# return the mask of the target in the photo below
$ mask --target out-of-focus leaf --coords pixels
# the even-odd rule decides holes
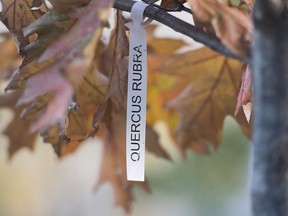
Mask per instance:
[[[29,39],[24,37],[21,29],[27,26],[33,22],[43,14],[43,12],[39,9],[34,9],[41,6],[40,5],[42,4],[41,0],[2,0],[2,11],[0,14],[0,18],[3,23],[4,23],[11,33],[15,34],[19,43],[19,47],[21,48],[29,44]],[[31,9],[34,8],[33,10]]]
[[[236,8],[230,7],[228,3],[221,3],[217,0],[188,0],[193,12],[193,16],[200,22],[207,22],[211,23],[215,32],[217,36],[223,43],[225,45],[237,54],[246,55],[249,53],[249,46],[252,40],[252,32],[253,26],[251,18],[247,14],[242,12]]]
[[[110,81],[109,84],[106,95],[106,99],[113,97],[115,97],[121,106],[126,107],[127,88],[128,72],[128,59],[129,45],[128,38],[126,34],[127,29],[125,26],[126,19],[121,15],[123,14],[118,10],[116,17],[116,24],[114,29],[112,33],[109,45],[98,60],[98,67],[100,71],[108,76]]]
[[[171,159],[168,153],[161,147],[159,139],[159,136],[150,125],[147,124],[146,129],[146,149],[151,153],[158,157],[169,160]],[[123,133],[125,133],[124,130]]]
[[[3,95],[0,96],[0,108],[9,108],[13,111],[14,115],[13,119],[6,128],[3,133],[4,134],[8,137],[9,141],[9,146],[8,150],[10,159],[16,152],[22,148],[27,148],[33,150],[34,145],[36,137],[36,134],[33,134],[29,133],[29,128],[31,123],[30,121],[26,121],[20,118],[21,113],[23,109],[23,107],[16,107],[16,103],[20,95],[20,92],[14,92],[9,94]]]
[[[56,123],[56,122],[65,118],[65,113],[67,109],[68,104],[71,99],[73,93],[73,89],[70,83],[62,76],[61,76],[57,70],[45,70],[38,73],[27,80],[26,87],[24,93],[18,101],[18,105],[21,105],[30,102],[34,100],[38,97],[47,93],[49,91],[54,93],[46,108],[45,112],[37,121],[31,128],[31,131],[35,132],[36,131],[44,126],[50,125]]]
[[[14,42],[10,34],[6,33],[2,33],[1,35],[0,33],[0,57],[1,61],[0,68],[0,79],[10,77],[12,72],[20,65],[21,61],[21,59],[19,55],[18,56],[18,52]]]
[[[52,4],[53,10],[61,13],[65,13],[70,11],[76,8],[82,7],[86,5],[91,1],[89,0],[60,0],[62,1],[56,0],[50,0],[48,1]]]
[[[93,52],[95,51],[96,45],[99,40],[101,36],[102,30],[108,18],[110,11],[110,7],[111,1],[101,1],[93,0],[86,6],[78,9],[69,13],[69,17],[73,18],[78,20],[67,32],[58,38],[51,44],[47,48],[40,58],[40,62],[46,60],[56,55],[65,55],[69,54],[73,57],[83,51],[85,57],[90,60],[94,58]],[[87,46],[88,43],[91,46]]]
[[[65,116],[67,116],[65,120],[63,120],[59,123],[49,128],[42,133],[45,142],[49,142],[53,145],[54,149],[58,156],[64,156],[73,152],[77,149],[81,142],[90,137],[95,135],[96,129],[92,127],[94,113],[98,110],[100,105],[104,102],[104,96],[108,83],[107,77],[94,70],[93,66],[86,75],[80,84],[76,91],[72,101],[68,112]]]
[[[94,117],[94,127],[98,129],[98,134],[101,133],[104,141],[104,152],[101,171],[99,180],[97,184],[98,185],[105,181],[110,181],[114,189],[116,203],[124,207],[127,212],[130,210],[133,199],[132,188],[135,184],[140,184],[144,189],[148,190],[147,184],[131,182],[127,182],[125,158],[125,136],[126,132],[125,127],[126,115],[123,109],[126,105],[127,83],[127,68],[128,64],[127,60],[128,52],[128,39],[126,33],[125,20],[119,11],[116,16],[116,23],[115,28],[112,34],[110,42],[107,48],[102,52],[98,61],[98,67],[100,71],[110,77],[110,81],[108,87],[105,97],[105,102],[99,108]],[[158,136],[149,125],[147,128],[146,146],[148,150],[160,157],[169,159],[169,155],[160,147]],[[158,45],[156,49],[160,49]]]
[[[148,84],[148,100],[147,121],[151,124],[161,120],[167,123],[171,131],[176,130],[173,134],[176,140],[176,144],[183,153],[189,148],[198,153],[209,153],[210,145],[217,148],[221,141],[223,124],[225,117],[229,115],[233,116],[236,106],[237,96],[243,71],[243,67],[241,63],[234,60],[228,59],[206,48],[186,52],[180,55],[174,52],[185,44],[176,40],[158,39],[153,37],[154,27],[148,30],[148,45],[149,49],[148,64],[149,69]],[[248,137],[250,133],[250,127],[245,118],[242,107],[236,119]],[[154,44],[159,44],[159,40],[166,49],[170,49],[170,52],[166,52],[157,51]]]
[[[204,149],[208,149],[209,144],[217,148],[221,141],[223,125],[225,117],[229,115],[233,116],[236,106],[236,96],[239,90],[238,87],[241,82],[242,72],[242,64],[234,60],[228,59],[206,48],[202,48],[196,51],[192,51],[176,56],[172,57],[161,66],[160,73],[166,74],[182,80],[183,86],[186,82],[186,87],[178,96],[167,103],[166,107],[174,109],[179,113],[180,121],[176,130],[176,134],[177,144],[183,152],[189,147],[194,148],[196,144],[198,150],[200,145]],[[245,118],[243,110],[240,110],[236,119],[240,124],[244,132],[248,135],[250,127]]]
[[[42,133],[44,140],[52,142],[54,148],[58,155],[64,155],[75,150],[82,141],[95,132],[95,130],[92,126],[93,115],[103,101],[104,96],[107,86],[107,78],[103,81],[103,75],[94,77],[95,68],[93,63],[95,52],[97,46],[110,11],[111,1],[93,1],[52,1],[53,10],[43,14],[41,10],[35,8],[41,5],[42,1],[35,2],[29,1],[24,2],[30,7],[23,8],[28,11],[27,20],[19,26],[17,23],[17,30],[21,31],[21,36],[25,37],[25,44],[23,41],[20,51],[24,58],[21,66],[13,75],[6,90],[16,90],[25,88],[23,95],[19,99],[18,104],[26,104],[20,107],[25,110],[20,115],[29,122],[34,122],[31,128],[33,130],[38,130],[44,127],[45,129]],[[11,11],[10,7],[19,5],[22,1],[18,0],[10,3],[6,12],[2,15],[3,19],[8,19],[6,23],[10,24],[10,13],[26,13],[16,8]],[[75,105],[78,109],[69,109],[74,97],[78,98]],[[30,19],[29,15],[39,10],[39,16]],[[15,26],[10,25],[10,31],[14,33]]]
[[[159,38],[154,38],[154,33],[156,26],[150,24],[147,28],[147,35],[148,59],[148,74],[149,72],[147,83],[148,83],[147,104],[148,107],[147,112],[147,122],[152,125],[159,120],[164,120],[169,126],[172,129],[176,127],[178,120],[177,115],[173,110],[164,109],[164,106],[167,101],[177,96],[184,87],[183,84],[178,82],[178,79],[172,76],[164,76],[158,72],[162,64],[166,61],[169,56],[174,55],[177,50],[185,46],[185,42],[179,39]],[[176,83],[180,83],[178,87]]]
[[[100,71],[110,76],[110,81],[105,98],[106,96],[106,102],[100,106],[94,117],[94,127],[98,127],[101,123],[101,122],[109,125],[111,120],[112,111],[111,107],[116,106],[115,103],[120,104],[121,108],[125,107],[127,90],[127,61],[126,61],[128,53],[128,39],[126,35],[126,29],[124,25],[125,20],[120,12],[115,17],[117,17],[117,25],[112,33],[111,40],[108,47],[101,55],[98,65]],[[147,148],[153,153],[157,154],[164,158],[169,158],[165,151],[161,149],[158,140],[158,136],[149,126],[147,129],[147,137],[148,143],[154,143],[156,146],[151,145],[147,145]],[[180,40],[177,40],[176,44],[171,43],[170,49],[169,46],[162,50],[163,55],[168,55],[167,51],[172,52],[178,49],[185,43]],[[164,44],[161,40],[157,41],[152,40],[152,38],[148,35],[148,46],[160,52],[161,48],[161,43]],[[153,32],[153,25],[152,27],[148,27],[148,31]],[[169,39],[163,41],[171,42]],[[126,132],[123,130],[123,135]],[[125,120],[123,117],[123,124]],[[123,125],[123,129],[125,128],[125,125]]]
[[[187,0],[162,0],[161,2],[161,6],[165,6],[163,7],[171,9],[176,9],[180,6],[184,4],[186,1]]]
[[[248,66],[246,66],[246,68],[243,74],[241,86],[237,99],[237,104],[235,112],[235,115],[237,115],[239,111],[242,106],[248,104],[246,103],[252,102],[252,77],[251,68]]]
[[[7,89],[22,88],[25,83],[26,87],[24,94],[18,103],[25,103],[33,101],[38,97],[47,93],[51,94],[51,100],[48,101],[42,116],[34,123],[33,130],[37,130],[45,126],[51,125],[62,118],[62,122],[65,117],[65,112],[74,92],[74,89],[78,87],[91,65],[94,58],[96,47],[101,35],[102,31],[110,10],[110,1],[100,1],[92,0],[87,6],[73,10],[66,15],[76,21],[74,25],[49,45],[41,56],[39,62],[35,60],[22,66],[18,72],[13,76]],[[36,33],[42,34],[50,29],[43,30],[43,25],[44,20],[34,23],[26,28],[27,36]],[[51,13],[52,18],[55,15]]]
[[[103,148],[104,148],[102,165],[100,175],[97,186],[105,181],[109,181],[112,185],[114,190],[115,195],[116,203],[124,207],[127,212],[130,212],[131,204],[133,200],[132,188],[136,185],[143,187],[146,191],[150,191],[146,180],[146,183],[128,182],[126,174],[126,152],[125,148],[126,144],[126,136],[125,138],[126,131],[125,127],[126,123],[126,112],[116,104],[116,100],[108,102],[111,109],[110,113],[111,117],[105,119],[108,120],[104,123],[101,123],[99,130],[100,136],[104,139]],[[162,149],[159,143],[159,137],[151,127],[147,126],[146,144],[146,148],[151,152],[158,156],[166,159],[170,159],[169,155]]]
[[[97,134],[103,141],[103,159],[98,185],[105,181],[109,181],[114,189],[116,203],[124,207],[129,212],[133,198],[132,188],[137,185],[149,192],[148,183],[126,182],[125,137],[127,76],[128,40],[124,19],[120,11],[117,12],[115,25],[108,46],[101,42],[102,30],[107,24],[107,20],[113,0],[50,0],[52,7],[44,14],[39,7],[43,1],[11,1],[6,0],[1,15],[10,29],[20,40],[20,53],[23,58],[22,65],[14,73],[6,90],[17,90],[7,95],[0,96],[0,107],[8,107],[14,111],[15,118],[5,131],[11,141],[9,149],[11,155],[24,146],[32,148],[36,135],[27,133],[31,125],[34,131],[40,129],[45,142],[51,143],[57,155],[63,156],[75,151],[84,140]],[[234,113],[236,106],[236,97],[242,76],[241,63],[226,58],[205,48],[180,54],[176,51],[186,45],[182,40],[154,38],[155,26],[148,26],[148,33],[148,99],[146,147],[148,151],[163,159],[171,159],[159,142],[159,136],[150,125],[160,120],[167,122],[171,131],[176,129],[175,137],[179,149],[184,153],[189,148],[198,153],[208,153],[212,146],[217,148],[221,140],[223,123],[226,116]],[[212,25],[217,36],[222,37],[222,41],[235,52],[243,54],[250,36],[250,20],[244,15],[246,9],[236,9],[229,6],[240,7],[243,1],[229,1],[225,4],[221,4],[216,0],[209,1],[188,0],[193,8],[198,7],[195,17]],[[240,106],[236,118],[245,132],[249,134],[249,127]],[[162,0],[162,6],[172,9],[182,4],[186,1]],[[28,13],[21,23],[14,24],[13,20],[23,17],[26,12]],[[5,49],[12,58],[14,51],[0,43]],[[7,61],[2,68],[11,68]],[[16,100],[21,106],[15,108]],[[244,49],[238,49],[245,43]],[[19,6],[24,2],[26,7]],[[34,16],[34,10],[39,14]],[[20,116],[26,120],[20,120]]]
[[[80,146],[81,142],[79,141],[82,137],[75,135],[68,137],[67,138],[66,132],[66,128],[64,127],[68,125],[63,125],[60,123],[52,126],[48,129],[43,131],[41,134],[44,140],[44,142],[52,144],[54,150],[58,157],[62,157],[72,153]]]

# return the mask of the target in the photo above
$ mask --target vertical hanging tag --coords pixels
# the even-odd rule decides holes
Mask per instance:
[[[145,161],[145,147],[146,125],[146,103],[147,81],[147,55],[146,32],[144,28],[147,23],[143,24],[143,14],[145,9],[148,5],[142,2],[137,2],[132,6],[131,15],[132,22],[125,25],[130,29],[129,61],[128,73],[127,104],[126,136],[126,157],[127,179],[129,181],[144,181]]]

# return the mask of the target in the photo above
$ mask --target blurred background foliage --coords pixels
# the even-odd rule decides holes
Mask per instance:
[[[135,216],[175,216],[233,216],[250,216],[249,204],[248,159],[249,145],[247,139],[241,134],[240,129],[233,119],[228,117],[225,122],[224,133],[221,146],[209,156],[196,155],[189,150],[186,160],[182,160],[180,155],[175,149],[167,133],[167,129],[164,123],[160,122],[155,125],[156,129],[160,132],[163,145],[172,156],[173,162],[164,161],[148,154],[146,160],[146,174],[151,186],[151,194],[146,193],[140,189],[135,190],[135,200],[132,212],[128,215]],[[99,140],[89,141],[82,145],[77,152],[59,161],[50,145],[41,143],[40,138],[33,153],[23,148],[9,161],[7,151],[8,146],[6,137],[0,136],[0,216],[93,216],[97,215],[106,216],[124,216],[125,212],[121,208],[114,206],[113,190],[109,183],[104,184],[96,191],[94,190],[100,166],[102,148]],[[0,111],[1,122],[0,129],[13,117],[6,111]]]
[[[158,122],[155,126],[156,130],[160,132],[162,145],[170,154],[173,160],[169,162],[158,158],[148,153],[146,157],[146,176],[150,184],[151,190],[150,195],[140,189],[135,188],[135,201],[130,216],[250,216],[249,171],[249,150],[251,146],[238,125],[232,118],[228,117],[225,121],[222,143],[219,148],[210,155],[197,155],[189,150],[185,161],[176,149],[169,136],[168,130],[163,122]],[[113,189],[109,183],[105,183],[96,192],[95,187],[100,169],[102,153],[102,145],[99,140],[89,140],[85,143],[73,154],[59,160],[50,144],[43,144],[40,137],[33,152],[23,148],[10,160],[7,153],[8,145],[7,137],[0,134],[0,216],[126,216],[125,211],[120,207],[114,206],[114,200]],[[156,36],[167,36],[175,38],[181,38],[190,44],[190,50],[201,46],[183,35],[175,33],[165,26],[161,26],[156,32]],[[4,126],[13,119],[10,110],[0,109],[0,131],[4,131]],[[4,27],[0,25],[0,32]],[[1,86],[1,93],[5,87]]]

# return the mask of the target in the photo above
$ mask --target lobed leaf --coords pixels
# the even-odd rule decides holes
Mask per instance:
[[[177,144],[183,152],[189,147],[193,149],[195,145],[199,148],[199,145],[203,146],[203,150],[208,150],[209,143],[217,148],[221,141],[223,124],[226,116],[230,115],[233,116],[236,106],[236,96],[239,90],[238,87],[241,82],[242,68],[242,64],[234,60],[228,59],[206,48],[203,48],[198,50],[186,53],[176,56],[165,62],[162,66],[160,72],[181,78],[187,85],[183,91],[175,98],[166,103],[166,107],[176,110],[179,113],[180,121],[176,130]],[[246,120],[242,109],[236,119],[241,125],[245,133],[249,130],[249,125]]]
[[[41,0],[2,0],[2,11],[0,14],[0,20],[4,23],[11,33],[15,34],[18,42],[19,43],[19,47],[20,49],[28,44],[29,44],[29,39],[24,37],[21,29],[27,26],[33,22],[43,14],[39,7],[42,3]],[[32,10],[33,7],[34,9]]]
[[[231,7],[227,4],[222,3],[217,0],[188,0],[193,12],[193,17],[196,18],[196,23],[198,22],[211,23],[216,34],[219,39],[230,49],[237,54],[244,55],[249,55],[249,46],[252,40],[252,32],[253,26],[251,18],[247,14],[240,11],[239,9]]]
[[[13,111],[14,115],[13,119],[2,133],[8,137],[9,141],[9,146],[8,151],[10,159],[19,149],[26,148],[33,150],[34,145],[36,138],[36,134],[34,133],[32,134],[28,131],[31,124],[31,122],[30,121],[26,121],[20,118],[21,113],[23,109],[23,107],[16,107],[16,103],[20,96],[20,92],[15,92],[5,95],[0,95],[0,108],[9,108]]]
[[[32,123],[32,131],[40,130],[45,142],[51,143],[57,155],[64,156],[73,152],[87,139],[96,135],[103,139],[103,158],[98,185],[106,181],[110,182],[114,190],[116,203],[124,207],[126,211],[130,211],[133,198],[133,187],[138,186],[149,192],[148,183],[126,182],[125,149],[125,136],[127,76],[128,38],[125,25],[127,21],[118,10],[114,26],[108,46],[101,42],[102,29],[106,26],[112,0],[66,0],[62,1],[50,0],[52,7],[45,14],[41,8],[42,1],[11,1],[5,0],[3,4],[3,11],[0,16],[12,33],[16,34],[20,44],[20,53],[24,58],[21,66],[14,73],[6,89],[15,91],[6,95],[0,95],[0,108],[9,107],[15,114],[15,118],[4,132],[10,139],[9,151],[11,156],[22,147],[32,148],[36,135],[27,133]],[[224,119],[229,115],[233,116],[235,109],[238,114],[235,118],[241,126],[243,131],[249,136],[250,129],[243,112],[242,105],[250,100],[251,78],[246,70],[238,98],[238,104],[236,108],[236,100],[243,72],[241,63],[224,57],[206,48],[179,54],[177,50],[187,45],[181,40],[164,38],[160,39],[154,36],[155,26],[148,26],[148,33],[148,100],[146,149],[157,156],[166,159],[171,159],[159,142],[159,136],[150,125],[160,120],[167,122],[171,131],[175,130],[174,137],[180,150],[184,154],[189,148],[198,153],[208,153],[212,147],[217,148],[221,141]],[[223,43],[237,53],[247,54],[247,47],[251,41],[252,22],[246,15],[248,10],[240,8],[244,1],[222,4],[215,0],[189,0],[196,20],[205,23],[204,27],[221,38]],[[170,8],[181,6],[186,1],[162,0],[162,6]],[[10,48],[11,41],[5,39],[8,44],[0,43],[11,59],[15,57],[15,51]],[[8,62],[0,66],[0,75],[5,69],[13,70],[15,66],[14,61]],[[20,106],[16,107],[17,100]],[[4,51],[0,55],[5,55]]]

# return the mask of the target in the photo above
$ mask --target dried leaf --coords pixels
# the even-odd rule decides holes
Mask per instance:
[[[15,34],[19,43],[19,47],[21,48],[28,44],[29,44],[29,39],[24,37],[21,29],[27,26],[33,22],[39,17],[43,14],[41,10],[32,9],[32,8],[36,8],[40,6],[42,2],[38,0],[2,0],[2,11],[0,15],[0,20],[4,23],[11,33]]]
[[[98,61],[98,67],[100,71],[108,76],[110,81],[106,95],[106,99],[113,97],[115,97],[118,102],[122,107],[126,107],[127,88],[128,72],[128,63],[129,45],[128,36],[127,38],[126,31],[127,29],[124,24],[127,22],[120,11],[118,11],[116,17],[116,24],[114,29],[112,33],[109,45],[102,55]]]
[[[148,80],[148,99],[147,121],[152,124],[159,120],[165,121],[171,130],[176,129],[175,138],[180,150],[184,153],[188,147],[198,153],[209,153],[210,148],[210,144],[216,148],[219,144],[221,140],[223,123],[226,116],[233,115],[236,104],[236,96],[238,92],[241,81],[242,69],[242,64],[236,61],[228,59],[206,48],[190,51],[179,55],[173,52],[173,48],[165,57],[164,53],[156,51],[158,49],[153,49],[153,40],[157,41],[162,40],[164,47],[177,47],[178,41],[171,40],[165,44],[165,40],[152,38],[154,36],[149,36],[148,44],[150,47],[150,52],[148,58],[149,73]],[[236,119],[242,127],[245,134],[249,137],[250,129],[241,108],[240,112]],[[148,33],[153,35],[154,28]],[[176,112],[180,115],[180,122]]]
[[[165,103],[169,100],[178,95],[183,88],[183,83],[179,83],[178,80],[171,76],[164,76],[158,72],[161,67],[163,63],[180,48],[184,47],[186,45],[184,41],[178,39],[160,38],[154,38],[154,32],[157,26],[149,25],[147,28],[147,32],[148,62],[148,71],[149,75],[147,80],[148,86],[147,101],[148,105],[147,114],[147,122],[152,125],[159,120],[164,120],[169,126],[172,129],[176,127],[178,121],[177,114],[170,110],[164,108]],[[178,87],[176,83],[181,84]]]
[[[33,150],[34,145],[36,138],[36,134],[32,134],[28,131],[31,123],[30,121],[26,121],[20,118],[20,115],[23,109],[23,107],[16,107],[16,103],[20,95],[20,92],[14,92],[9,94],[3,95],[0,96],[0,108],[10,108],[13,112],[14,114],[14,118],[6,128],[3,133],[4,134],[9,138],[9,146],[8,150],[10,159],[16,152],[22,148],[27,148],[31,150]]]
[[[146,127],[146,149],[151,153],[158,157],[165,159],[170,160],[171,158],[167,152],[161,147],[159,139],[159,135],[148,125]],[[123,133],[125,133],[124,130]]]
[[[176,9],[183,5],[186,1],[187,0],[162,0],[161,2],[161,6],[162,6],[169,9]]]
[[[17,104],[20,105],[31,102],[36,99],[36,98],[45,94],[49,91],[54,93],[53,94],[52,98],[49,102],[44,113],[31,128],[31,131],[34,132],[45,126],[54,124],[58,121],[63,120],[65,117],[66,110],[69,103],[72,97],[73,91],[71,84],[67,81],[65,79],[58,71],[48,69],[40,72],[28,79],[24,93],[19,100]]]
[[[114,70],[112,70],[112,78],[111,76],[112,81],[110,83],[110,87],[116,86],[116,88],[112,88],[111,94],[108,90],[108,98],[113,96],[113,93],[115,98],[121,99],[120,101],[126,100],[127,82],[127,65],[125,57],[128,55],[128,43],[125,31],[127,30],[122,27],[124,22],[122,16],[118,14],[118,19],[120,26],[114,31],[111,42],[108,51],[102,56],[105,56],[106,61],[109,61],[109,52],[112,53],[114,52],[114,56],[116,56],[116,59],[121,59],[117,61],[114,60],[116,65]],[[149,127],[147,127],[147,149],[153,153],[159,156],[164,158],[169,159],[169,157],[165,151],[160,147],[158,139],[158,135]],[[107,103],[104,104],[96,115],[94,121],[94,125],[96,126],[100,124],[102,118],[104,118],[103,122],[107,122],[110,118],[108,117],[111,110],[107,111],[106,109],[111,106],[111,101],[109,98]],[[184,43],[179,40],[177,45],[173,44],[172,49],[168,47],[161,52],[165,55],[167,51],[172,52],[181,47]],[[161,40],[157,41],[153,40],[151,48],[153,47],[155,50],[160,51],[161,49]],[[123,91],[125,92],[125,97],[122,96],[123,94],[119,96],[119,92]],[[120,78],[121,74],[124,75],[124,79]],[[125,130],[121,133],[125,134]],[[166,42],[171,40],[167,39]],[[109,49],[114,50],[112,52]],[[117,92],[117,88],[120,89]],[[112,85],[113,81],[115,84]],[[148,27],[149,32],[150,27]],[[120,40],[116,41],[115,39]],[[149,42],[149,35],[148,40]]]
[[[111,1],[100,1],[92,0],[88,6],[81,8],[74,12],[74,11],[69,14],[70,17],[78,20],[69,30],[66,34],[63,35],[52,43],[49,46],[42,55],[39,60],[42,61],[46,60],[56,55],[68,55],[74,56],[78,54],[80,50],[84,52],[85,57],[93,59],[93,55],[86,55],[91,50],[95,51],[95,46],[99,40],[102,31],[101,31],[108,16],[110,11],[109,8]],[[88,43],[95,45],[89,48],[87,45]],[[93,39],[96,43],[92,41]],[[81,29],[81,31],[78,30]]]
[[[104,97],[104,93],[106,90],[108,83],[108,79],[104,75],[99,73],[100,72],[95,71],[94,67],[91,68],[82,81],[76,91],[72,98],[73,98],[69,105],[68,112],[64,114],[64,118],[56,124],[48,128],[40,134],[44,137],[44,141],[52,144],[58,156],[64,156],[71,153],[77,149],[83,141],[90,137],[95,135],[96,130],[92,127],[92,123],[94,114],[99,108],[99,106],[103,103]],[[29,112],[24,114],[26,119],[31,113],[34,117],[36,115],[33,110],[39,111],[39,105],[41,108],[41,103],[38,98],[37,103],[33,106],[29,108]],[[45,100],[42,104],[46,104]],[[43,100],[43,97],[40,98]]]
[[[103,152],[103,159],[100,174],[100,176],[96,185],[98,188],[104,181],[109,181],[112,185],[115,195],[115,203],[121,206],[128,212],[131,210],[131,204],[134,199],[132,189],[134,186],[138,186],[142,187],[145,191],[150,192],[147,182],[128,182],[127,179],[125,157],[126,159],[126,150],[125,146],[126,141],[125,136],[125,112],[122,110],[118,110],[114,100],[115,105],[111,114],[110,122],[105,122],[99,129],[100,135],[103,139],[104,143],[103,144],[104,151]]]
[[[125,138],[127,74],[128,39],[124,19],[121,12],[117,12],[116,24],[107,47],[100,41],[102,30],[107,24],[107,20],[113,0],[66,0],[60,1],[50,0],[52,7],[44,15],[40,6],[43,1],[25,1],[17,0],[13,2],[8,0],[4,2],[4,9],[0,16],[20,41],[20,53],[24,59],[19,69],[15,71],[6,90],[18,90],[8,95],[0,96],[0,107],[8,107],[14,111],[16,119],[4,130],[11,140],[10,155],[25,146],[32,148],[36,136],[27,132],[31,124],[33,130],[41,130],[44,141],[52,144],[57,155],[64,156],[75,151],[84,140],[97,134],[103,141],[103,159],[98,185],[105,181],[109,181],[114,189],[116,203],[124,207],[127,212],[131,209],[133,198],[133,187],[138,186],[149,192],[148,183],[126,182]],[[172,39],[161,39],[153,37],[155,26],[148,26],[148,56],[149,71],[148,82],[148,101],[147,124],[146,149],[157,156],[166,159],[171,159],[159,142],[159,136],[150,125],[161,119],[167,122],[171,130],[176,129],[175,137],[183,154],[189,148],[198,153],[209,153],[211,146],[218,147],[221,139],[224,119],[228,115],[233,115],[242,72],[240,63],[223,57],[205,48],[180,54],[175,51],[186,45],[183,41]],[[200,9],[195,12],[196,18],[211,25],[217,36],[222,38],[222,42],[238,53],[245,54],[247,42],[249,42],[252,25],[250,19],[244,15],[249,9],[242,9],[243,2],[229,1],[225,4],[221,4],[216,0],[189,0],[192,7]],[[240,107],[236,118],[245,133],[249,134],[249,126]],[[181,5],[186,1],[162,0],[161,5],[172,9]],[[0,44],[12,58],[15,53],[10,49],[9,40],[6,45]],[[6,61],[3,68],[12,68],[16,65]],[[17,99],[19,104],[25,104],[15,108]],[[243,85],[250,80],[244,79]],[[26,120],[20,121],[20,116]],[[23,2],[25,7],[20,7]],[[23,19],[21,24],[19,18]]]
[[[60,123],[52,126],[48,129],[42,132],[41,135],[43,138],[45,143],[46,142],[52,144],[54,150],[58,157],[62,157],[72,153],[80,146],[81,142],[79,140],[83,137],[77,136],[66,137],[66,130],[65,126]]]
[[[67,134],[69,137],[73,135],[77,135],[83,138],[87,136],[93,130],[92,125],[94,113],[98,110],[100,106],[104,101],[105,93],[107,88],[108,82],[108,78],[102,74],[97,71],[91,70],[84,78],[77,91],[75,95],[76,99],[75,100],[77,107],[75,110],[71,110],[69,119],[69,125]]]
[[[78,20],[67,32],[53,42],[40,57],[41,62],[34,61],[30,63],[26,62],[15,74],[12,78],[10,83],[7,89],[22,88],[26,82],[26,89],[23,96],[19,102],[21,104],[33,101],[38,97],[47,93],[52,95],[50,100],[42,117],[37,120],[32,129],[37,130],[42,127],[51,125],[61,118],[64,121],[67,108],[74,92],[74,88],[77,88],[90,67],[94,58],[95,49],[102,33],[103,23],[107,18],[109,14],[110,1],[103,2],[94,0],[87,6],[71,12],[69,15],[74,20]],[[32,24],[26,28],[26,32],[27,36],[36,33],[43,33],[43,25],[44,20],[40,21],[36,21],[36,24]],[[80,31],[79,31],[80,27],[84,31]],[[53,16],[53,12],[49,15]]]
[[[252,102],[252,77],[251,68],[248,66],[246,66],[246,70],[243,73],[241,86],[239,92],[237,99],[237,103],[235,113],[235,115],[237,115],[241,107],[248,104],[250,102]]]
[[[230,7],[226,4],[221,3],[217,0],[189,0],[188,2],[191,6],[193,13],[197,20],[201,22],[209,22],[211,23],[218,38],[229,48],[234,52],[241,55],[248,55],[249,51],[249,46],[252,40],[252,32],[253,26],[251,18],[246,14],[240,11],[239,9]]]
[[[0,79],[10,77],[13,71],[19,66],[21,62],[21,58],[19,57],[17,49],[13,40],[10,34],[6,33],[1,33],[3,34],[0,34],[1,41],[0,42],[0,57],[1,61],[0,68]]]
[[[242,64],[234,60],[228,59],[218,54],[213,52],[207,48],[203,48],[198,50],[186,53],[173,57],[162,65],[160,72],[173,76],[178,77],[183,80],[182,84],[187,83],[187,87],[175,98],[168,102],[166,106],[175,110],[179,113],[180,121],[176,131],[177,144],[184,153],[187,148],[200,145],[205,150],[209,144],[217,148],[221,141],[222,131],[224,120],[227,115],[233,116],[236,105],[236,95],[238,91],[238,87],[241,81],[242,69]],[[241,109],[236,119],[240,124],[244,132],[249,132],[249,126]]]
[[[62,1],[56,0],[50,0],[48,1],[52,4],[53,10],[61,13],[65,13],[70,11],[76,8],[82,7],[86,5],[91,1],[89,0],[60,0]]]

